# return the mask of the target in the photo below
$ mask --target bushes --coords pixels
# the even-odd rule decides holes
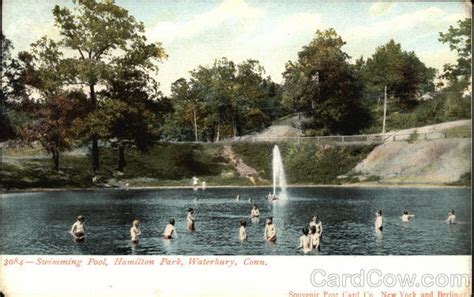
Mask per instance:
[[[221,147],[213,145],[189,144],[169,144],[159,143],[146,152],[140,152],[135,149],[129,149],[127,152],[127,166],[124,171],[126,178],[132,178],[145,176],[154,178],[175,180],[177,179],[190,178],[194,176],[218,175],[224,166],[222,164],[223,160],[220,155]]]

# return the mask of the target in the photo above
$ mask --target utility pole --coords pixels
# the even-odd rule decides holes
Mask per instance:
[[[316,72],[315,75],[312,76],[312,80],[314,81],[316,85],[317,97],[319,100],[319,72]],[[314,110],[315,106],[314,96],[313,95],[311,102],[312,110]]]
[[[384,91],[384,104],[383,119],[382,136],[384,139],[385,132],[386,120],[386,116],[387,100],[387,87],[385,84]]]

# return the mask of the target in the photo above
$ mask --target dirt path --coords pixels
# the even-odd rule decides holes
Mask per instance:
[[[253,168],[247,165],[242,159],[238,158],[237,157],[232,149],[230,145],[225,145],[223,149],[223,154],[226,159],[228,159],[230,164],[235,168],[238,173],[240,177],[254,177],[258,176],[258,175],[257,171]]]

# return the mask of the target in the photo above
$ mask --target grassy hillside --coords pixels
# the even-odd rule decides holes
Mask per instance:
[[[61,156],[61,172],[53,172],[51,160],[46,158],[40,159],[26,159],[4,162],[0,174],[2,188],[42,188],[112,186],[162,186],[166,185],[177,186],[189,186],[192,177],[196,176],[206,181],[208,185],[254,185],[248,178],[238,176],[234,167],[223,155],[223,145],[217,144],[168,144],[158,143],[147,152],[141,152],[131,148],[126,151],[126,160],[127,164],[123,173],[116,172],[117,152],[110,149],[101,149],[101,168],[95,175],[97,181],[92,182],[94,175],[90,168],[89,156]],[[349,171],[371,151],[372,146],[350,147],[331,147],[325,148],[312,145],[282,144],[280,146],[289,183],[310,184],[334,184],[338,182],[336,177]],[[231,146],[237,157],[242,159],[248,165],[257,170],[258,174],[254,179],[255,184],[262,185],[270,184],[271,176],[271,165],[273,144],[267,143],[236,143]]]
[[[340,181],[336,177],[346,174],[368,155],[375,146],[350,146],[346,147],[338,146],[328,147],[309,144],[292,144],[287,143],[279,145],[283,160],[288,182],[294,184],[336,184]],[[261,177],[271,180],[271,168],[273,144],[265,143],[257,143],[247,144],[241,143],[232,145],[235,152],[249,165],[255,168],[259,172]]]

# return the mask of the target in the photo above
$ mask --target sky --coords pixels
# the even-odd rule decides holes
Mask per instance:
[[[272,79],[280,84],[286,61],[296,60],[298,51],[312,40],[316,30],[334,28],[347,44],[342,49],[355,60],[361,56],[370,57],[378,46],[383,45],[392,39],[401,44],[403,50],[412,51],[428,66],[442,71],[443,64],[455,62],[456,56],[447,45],[438,42],[439,32],[446,32],[450,25],[456,26],[457,21],[471,16],[471,2],[386,1],[382,2],[361,1],[273,0],[226,0],[214,1],[182,0],[115,0],[117,4],[127,9],[131,14],[144,23],[147,37],[150,42],[162,42],[168,57],[160,66],[158,78],[163,92],[168,96],[171,83],[182,77],[189,78],[189,72],[199,65],[210,66],[216,58],[226,57],[237,63],[250,59],[258,60]],[[59,33],[54,25],[52,10],[55,5],[72,7],[72,0],[41,1],[33,0],[3,0],[3,32],[12,42],[16,51],[29,50],[29,45],[45,35],[54,39],[60,39]]]

